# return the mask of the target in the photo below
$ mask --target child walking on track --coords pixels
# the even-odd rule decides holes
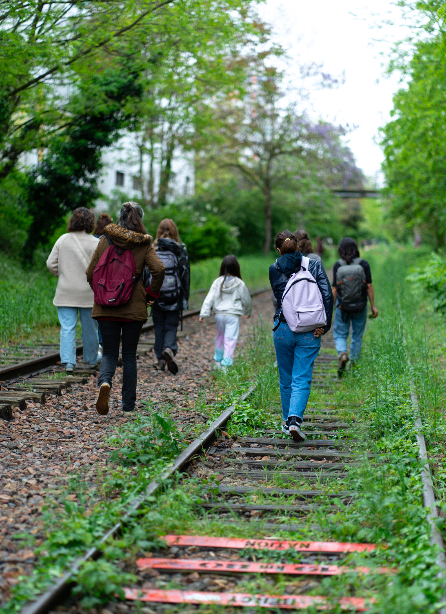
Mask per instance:
[[[276,352],[284,424],[281,429],[297,441],[302,441],[307,437],[301,428],[304,414],[310,394],[314,361],[319,353],[321,342],[320,337],[330,329],[333,309],[333,298],[328,278],[320,262],[302,255],[298,250],[298,243],[294,234],[287,230],[276,235],[275,246],[281,255],[269,269],[269,276],[272,290],[277,300],[277,308],[274,317],[273,339]]]
[[[233,357],[239,334],[239,316],[243,315],[248,319],[251,314],[251,298],[248,289],[241,278],[240,265],[235,256],[230,255],[223,259],[220,269],[219,277],[214,281],[201,309],[199,321],[203,323],[203,318],[210,316],[212,310],[214,311],[217,328],[217,333],[214,359],[217,368],[226,368],[233,364]]]

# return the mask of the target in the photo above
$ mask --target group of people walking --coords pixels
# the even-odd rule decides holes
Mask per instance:
[[[159,225],[154,242],[144,226],[142,207],[133,201],[122,205],[116,225],[107,213],[102,213],[95,222],[94,212],[82,207],[75,210],[69,221],[67,232],[57,240],[47,260],[48,269],[59,278],[54,300],[61,326],[60,356],[67,372],[73,371],[76,363],[76,328],[79,315],[82,326],[83,360],[92,366],[99,364],[97,411],[102,415],[108,414],[110,393],[122,343],[122,411],[133,412],[136,402],[137,376],[136,352],[143,324],[147,321],[150,306],[155,335],[156,369],[177,374],[177,331],[183,310],[187,309],[190,290],[190,265],[186,246],[181,241],[178,230],[173,220],[164,218]],[[277,234],[274,245],[280,256],[268,270],[275,309],[273,335],[279,373],[284,432],[299,440],[306,439],[301,425],[310,393],[314,362],[320,350],[321,338],[331,327],[334,302],[334,336],[338,357],[338,372],[341,377],[348,362],[347,337],[352,326],[351,362],[358,360],[367,316],[367,298],[371,304],[373,317],[377,317],[370,267],[360,256],[354,239],[344,238],[339,245],[339,259],[333,269],[333,283],[331,288],[319,254],[315,253],[306,231],[284,231]],[[239,333],[239,318],[251,316],[251,296],[242,278],[239,262],[234,255],[223,258],[218,277],[213,283],[202,305],[199,322],[214,313],[217,330],[214,359],[216,370],[231,367]]]
[[[150,306],[155,335],[154,351],[156,358],[155,368],[175,374],[179,371],[175,358],[178,350],[177,331],[183,310],[187,309],[190,289],[190,265],[186,246],[181,242],[178,230],[173,220],[164,218],[159,225],[154,243],[144,227],[142,206],[129,201],[122,206],[117,223],[113,223],[109,215],[103,212],[96,222],[92,211],[82,207],[75,210],[68,224],[67,232],[57,240],[47,260],[48,269],[58,280],[54,301],[61,326],[60,341],[60,356],[67,372],[72,372],[76,364],[76,328],[79,315],[82,326],[83,360],[91,366],[100,365],[98,380],[99,391],[96,407],[101,416],[108,413],[110,392],[119,356],[119,349],[122,341],[123,382],[122,387],[122,411],[133,412],[136,402],[137,374],[136,351],[143,324],[147,321]],[[199,320],[210,315],[211,309],[215,311],[218,330],[214,360],[217,368],[226,368],[231,365],[239,333],[239,315],[251,316],[251,300],[249,292],[241,277],[239,262],[233,255],[223,259],[219,276],[205,300]]]

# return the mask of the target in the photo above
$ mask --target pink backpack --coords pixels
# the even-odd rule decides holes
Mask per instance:
[[[309,262],[309,257],[302,257],[301,269],[289,278],[282,297],[282,312],[291,331],[296,332],[304,332],[313,331],[317,328],[325,326],[327,322],[326,314],[321,293],[315,279],[308,270]]]
[[[131,250],[123,250],[114,245],[108,236],[106,236],[110,245],[103,254],[95,268],[92,280],[94,295],[94,300],[96,304],[110,307],[124,304],[128,302],[139,280],[140,276],[136,277],[136,267],[134,257]]]

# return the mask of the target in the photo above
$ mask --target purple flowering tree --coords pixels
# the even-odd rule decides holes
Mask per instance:
[[[329,192],[330,188],[357,185],[362,182],[362,173],[356,166],[352,153],[341,141],[348,129],[321,121],[312,121],[305,112],[300,111],[299,103],[284,104],[285,97],[280,87],[282,75],[274,68],[263,67],[259,74],[250,78],[245,93],[235,92],[214,104],[215,119],[211,144],[202,154],[208,161],[210,156],[222,168],[233,168],[260,191],[263,198],[263,211],[265,224],[263,249],[266,254],[271,250],[273,210],[276,196],[284,190],[295,191],[310,181]]]

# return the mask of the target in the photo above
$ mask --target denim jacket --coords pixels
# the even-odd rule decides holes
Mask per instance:
[[[285,254],[279,257],[274,264],[269,267],[269,277],[272,290],[274,295],[277,300],[277,306],[274,319],[278,318],[281,312],[282,296],[288,281],[292,274],[300,270],[302,259],[302,255],[299,251],[292,254]],[[316,281],[322,296],[324,306],[327,318],[327,324],[324,328],[325,334],[330,329],[332,320],[333,302],[333,295],[331,286],[327,276],[320,262],[310,258],[308,270]]]

